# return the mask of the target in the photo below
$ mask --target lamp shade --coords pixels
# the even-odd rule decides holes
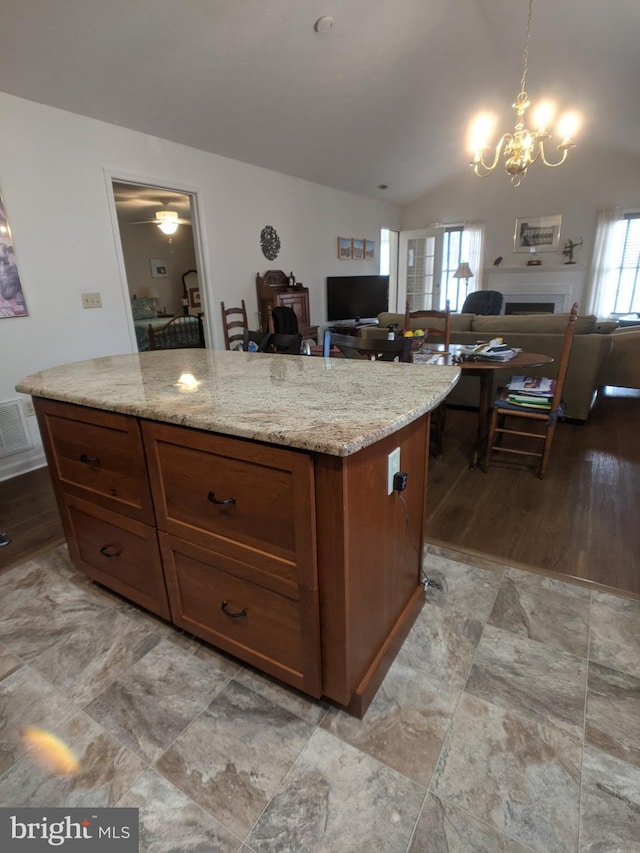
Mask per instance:
[[[453,277],[458,279],[463,278],[467,279],[473,277],[474,275],[469,266],[468,262],[461,262],[456,270],[453,274]]]
[[[150,299],[160,299],[159,294],[157,288],[152,284],[146,288],[146,297]]]

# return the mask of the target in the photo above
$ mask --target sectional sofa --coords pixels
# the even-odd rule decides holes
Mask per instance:
[[[578,317],[564,391],[567,407],[567,418],[583,422],[587,420],[598,388],[604,385],[620,385],[624,387],[640,388],[640,329],[616,329],[616,323],[599,323],[594,315]],[[451,314],[451,343],[472,344],[501,336],[508,345],[528,351],[547,354],[558,361],[569,314],[555,314],[497,315]],[[447,400],[454,405],[477,406],[479,386],[477,378],[464,375]],[[378,316],[379,327],[375,333],[382,334],[391,323],[403,328],[404,314],[386,312]],[[512,373],[507,364],[504,370],[495,370],[494,383],[496,388],[506,383]],[[543,368],[526,369],[532,375],[554,375],[555,364]],[[414,320],[409,324],[414,329],[420,326],[420,320]],[[368,328],[362,331],[370,335],[372,329]]]

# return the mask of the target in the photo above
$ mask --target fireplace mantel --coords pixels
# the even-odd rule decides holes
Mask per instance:
[[[556,265],[491,267],[486,272],[487,289],[496,290],[504,294],[503,313],[507,304],[516,302],[537,303],[554,303],[554,312],[569,312],[574,301],[581,307],[584,286],[585,270],[584,265],[574,264]]]

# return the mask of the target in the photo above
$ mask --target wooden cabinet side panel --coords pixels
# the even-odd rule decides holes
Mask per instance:
[[[394,656],[384,651],[398,646],[408,631],[423,598],[420,577],[425,503],[428,415],[397,433],[343,460],[340,467],[325,457],[319,457],[316,473],[318,510],[319,570],[321,597],[321,624],[326,695],[342,704],[353,706],[355,693],[368,690],[364,681],[381,681]],[[408,474],[407,489],[401,494],[387,495],[387,457],[397,446],[401,452],[401,469]]]

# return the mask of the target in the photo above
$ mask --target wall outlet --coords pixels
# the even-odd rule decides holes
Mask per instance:
[[[93,308],[102,308],[101,295],[99,292],[86,292],[81,294],[82,300],[82,305],[84,309]]]
[[[390,496],[394,491],[393,482],[394,475],[400,471],[400,449],[398,446],[395,450],[388,454],[388,472],[387,492]]]

